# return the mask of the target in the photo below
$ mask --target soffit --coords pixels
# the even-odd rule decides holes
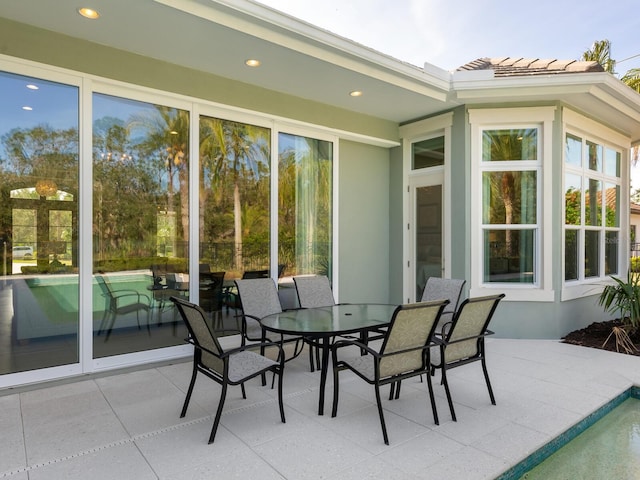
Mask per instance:
[[[630,138],[632,143],[640,140],[640,94],[631,89],[610,74],[604,72],[598,73],[585,73],[527,77],[477,78],[465,74],[459,75],[457,71],[453,76],[453,89],[458,102],[469,105],[539,102],[561,102],[588,116],[613,128]]]
[[[5,18],[103,45],[187,67],[276,91],[400,123],[432,114],[456,105],[449,98],[449,73],[434,67],[427,70],[410,65],[253,2],[243,0],[92,0],[88,6],[100,12],[101,18],[91,22],[77,14],[78,0],[20,0],[0,4],[0,16]],[[261,59],[262,65],[254,69],[245,66],[244,61],[249,58]],[[364,91],[363,96],[356,98],[348,96],[352,90]]]

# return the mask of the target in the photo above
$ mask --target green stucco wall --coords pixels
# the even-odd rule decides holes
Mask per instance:
[[[346,141],[340,141],[339,190],[339,298],[340,302],[368,302],[385,303],[389,301],[389,149],[382,148]]]

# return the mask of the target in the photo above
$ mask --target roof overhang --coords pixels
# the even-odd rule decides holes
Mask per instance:
[[[3,2],[0,14],[4,18],[91,42],[220,76],[248,84],[399,123],[432,114],[454,106],[450,99],[450,73],[437,67],[419,68],[249,0],[92,0],[91,5],[102,14],[98,20],[90,21],[77,14],[78,0],[22,0],[18,2]],[[249,68],[244,63],[247,58],[259,58],[263,64],[258,68]],[[363,91],[362,97],[354,98],[348,94],[355,90]]]
[[[455,72],[452,77],[452,87],[458,102],[470,105],[502,103],[541,102],[561,102],[617,130],[635,142],[640,141],[640,95],[607,72],[587,73],[575,73],[503,77],[494,78],[490,71]]]

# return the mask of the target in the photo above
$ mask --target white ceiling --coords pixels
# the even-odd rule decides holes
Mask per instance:
[[[469,105],[531,101],[560,101],[607,123],[636,141],[640,139],[640,96],[609,74],[593,73],[493,78],[489,71],[451,73],[430,65],[418,68],[249,0],[0,0],[0,16],[74,37],[307,99],[400,123],[428,116],[463,103]],[[89,21],[76,12],[83,5],[101,12],[100,20]],[[249,58],[258,58],[263,64],[258,68],[248,68],[243,62]],[[356,98],[348,96],[352,90],[363,90],[363,96]]]
[[[442,110],[449,105],[449,73],[435,68],[428,72],[282,14],[262,5],[246,0],[95,0],[6,0],[0,3],[0,16],[16,21],[123,50],[215,74],[224,77],[397,122],[404,122]],[[98,20],[87,20],[76,13],[80,6],[91,7],[102,14]],[[258,68],[248,68],[243,62],[249,58],[258,58],[263,64]],[[363,96],[356,98],[348,96],[352,90],[363,90]]]

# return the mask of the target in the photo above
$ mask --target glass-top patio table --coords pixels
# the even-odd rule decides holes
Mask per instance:
[[[382,304],[343,304],[327,307],[290,310],[264,317],[261,321],[262,326],[267,330],[275,333],[297,335],[316,341],[320,347],[322,352],[320,389],[318,414],[323,416],[325,387],[328,368],[331,338],[337,335],[344,335],[352,333],[365,333],[369,331],[387,326],[397,306]]]

